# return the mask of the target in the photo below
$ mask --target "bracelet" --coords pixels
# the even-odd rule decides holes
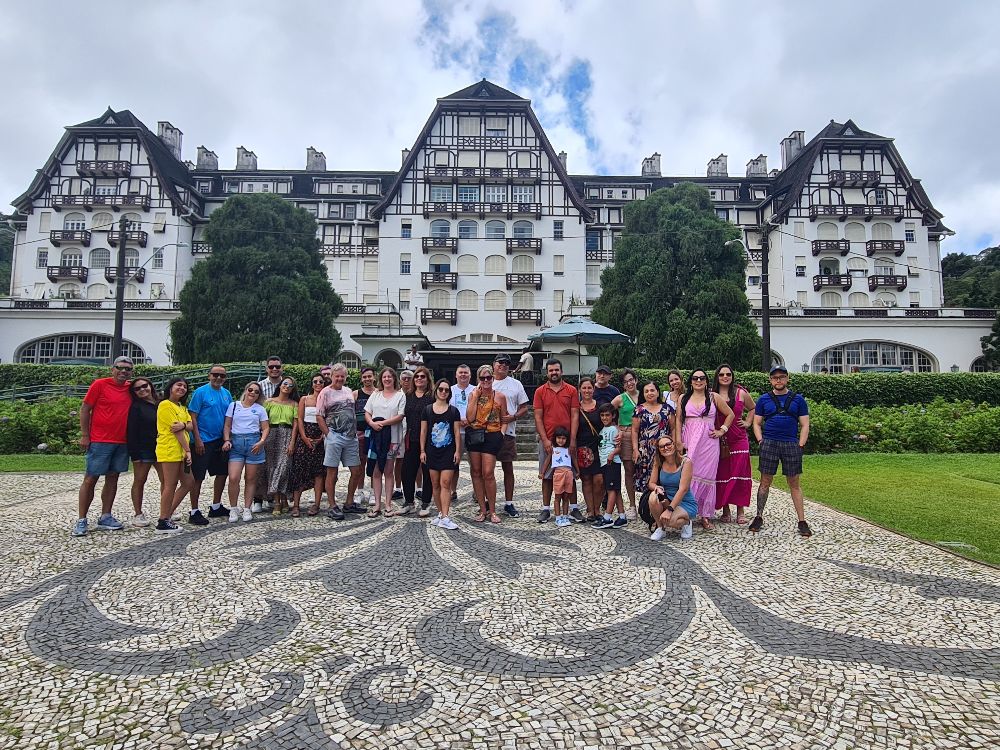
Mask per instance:
[[[729,430],[729,425],[723,424],[721,427],[722,430],[727,433]]]

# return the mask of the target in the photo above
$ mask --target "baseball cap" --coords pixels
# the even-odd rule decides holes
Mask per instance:
[[[511,358],[508,354],[504,353],[499,353],[494,357],[494,362],[497,363],[507,364],[507,365],[511,364]]]
[[[612,369],[607,365],[603,364],[598,366],[595,372],[600,373],[613,374]]]
[[[770,369],[769,374],[772,375],[776,373],[783,373],[787,375],[789,371],[785,367],[780,365],[776,365]]]

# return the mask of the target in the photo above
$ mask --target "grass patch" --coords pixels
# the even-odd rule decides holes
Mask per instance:
[[[802,486],[806,497],[925,541],[962,543],[978,548],[948,547],[959,554],[1000,566],[1000,516],[997,512],[997,502],[1000,497],[1000,454],[833,454],[805,456]],[[788,489],[780,473],[774,485]]]
[[[83,472],[85,467],[85,457],[81,455],[16,454],[0,455],[0,472],[58,472],[62,471]]]

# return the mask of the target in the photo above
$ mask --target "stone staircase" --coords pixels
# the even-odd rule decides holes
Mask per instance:
[[[517,421],[516,428],[517,452],[518,460],[528,460],[537,461],[537,446],[538,444],[534,421],[533,410],[529,407],[528,413]]]

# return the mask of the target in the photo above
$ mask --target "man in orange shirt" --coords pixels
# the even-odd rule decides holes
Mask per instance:
[[[536,389],[533,400],[534,420],[539,440],[538,457],[540,474],[546,463],[546,458],[552,455],[552,440],[554,431],[558,426],[568,430],[570,434],[569,450],[571,454],[575,454],[579,412],[579,396],[576,388],[562,380],[562,365],[558,359],[551,359],[546,362],[546,383]],[[546,523],[551,517],[550,507],[553,488],[551,462],[550,467],[542,480],[543,506],[537,518],[537,523]],[[585,520],[577,505],[574,485],[574,492],[570,508],[570,518],[580,523]]]

